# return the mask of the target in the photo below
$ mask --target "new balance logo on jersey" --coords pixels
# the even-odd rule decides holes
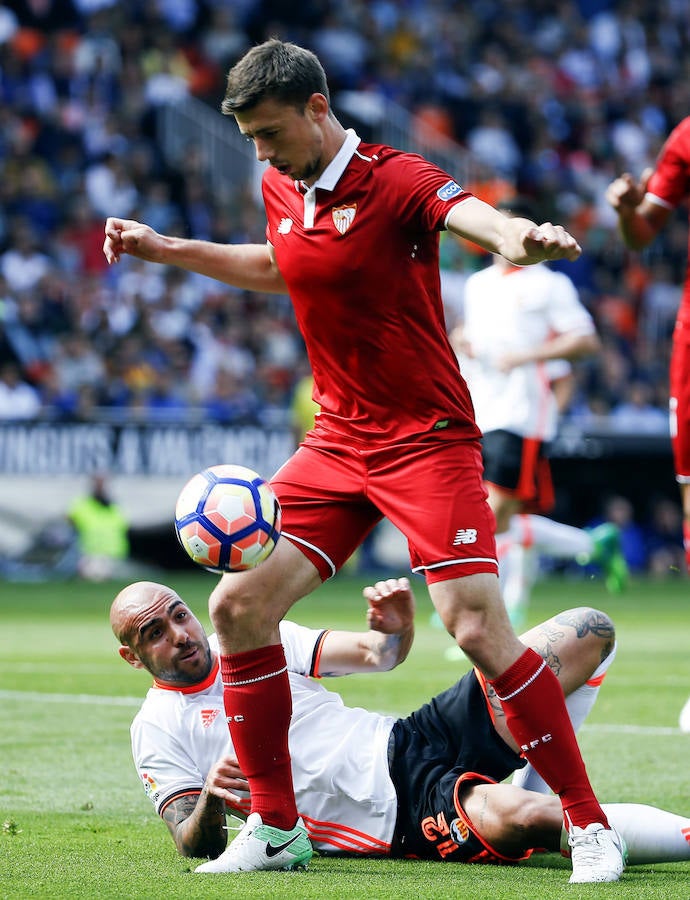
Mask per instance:
[[[465,529],[458,529],[458,530],[453,541],[453,546],[456,546],[464,544],[472,544],[476,542],[477,538],[477,530],[472,528]]]
[[[288,234],[291,230],[293,226],[293,220],[290,218],[282,218],[277,228],[277,233],[282,235]]]

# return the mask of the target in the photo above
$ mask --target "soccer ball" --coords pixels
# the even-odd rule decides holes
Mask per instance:
[[[180,492],[175,509],[175,529],[182,547],[195,563],[214,573],[243,571],[257,566],[271,554],[280,536],[281,510],[277,497],[264,479],[251,469],[236,465],[218,465],[206,469],[192,477]]]

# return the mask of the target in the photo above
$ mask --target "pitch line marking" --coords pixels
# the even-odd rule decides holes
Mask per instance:
[[[141,706],[144,697],[122,697],[99,695],[77,694],[45,693],[25,691],[0,690],[0,700],[18,700],[32,702],[68,703],[110,706]]]

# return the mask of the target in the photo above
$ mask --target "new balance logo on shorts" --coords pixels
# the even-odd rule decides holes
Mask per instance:
[[[453,541],[453,546],[464,544],[471,544],[476,542],[477,538],[477,530],[472,528],[468,528],[466,529],[458,529],[458,530]]]

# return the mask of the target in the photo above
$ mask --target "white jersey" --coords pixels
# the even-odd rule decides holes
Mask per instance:
[[[326,633],[283,621],[279,627],[288,665],[293,706],[289,738],[296,801],[315,848],[323,852],[339,852],[386,855],[390,850],[397,812],[396,792],[388,770],[387,747],[394,718],[343,705],[341,697],[307,676],[317,676],[320,645]],[[207,681],[193,688],[175,689],[154,683],[132,724],[131,735],[134,762],[145,789],[159,815],[171,801],[187,793],[198,794],[210,769],[221,757],[233,752],[223,705],[223,688],[217,659]],[[250,809],[248,795],[241,807],[229,810],[246,815]],[[210,637],[211,648],[217,650],[215,635]]]
[[[506,271],[494,264],[470,276],[465,284],[464,305],[464,336],[473,349],[473,358],[461,356],[460,367],[470,389],[478,426],[484,433],[500,429],[544,441],[552,440],[557,430],[558,411],[555,398],[550,388],[551,377],[550,362],[532,363],[516,367],[509,372],[501,372],[496,363],[503,355],[533,349],[555,335],[566,333],[589,334],[595,332],[595,325],[589,313],[580,301],[575,287],[568,277],[541,264],[521,268],[513,267]]]

